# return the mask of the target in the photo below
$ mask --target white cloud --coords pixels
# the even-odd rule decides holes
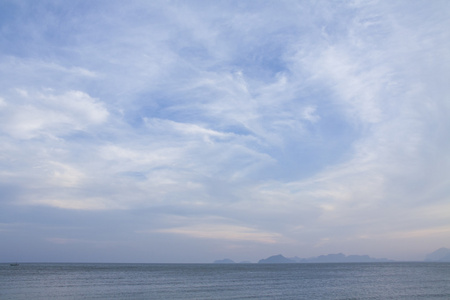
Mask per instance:
[[[184,235],[196,238],[205,239],[214,239],[230,241],[241,241],[273,244],[279,241],[283,237],[279,234],[271,232],[266,232],[244,226],[225,224],[221,224],[219,220],[210,220],[210,222],[199,223],[195,224],[178,227],[160,229],[152,231],[155,232],[166,233]]]
[[[107,7],[87,6],[83,15],[73,7],[57,39],[43,32],[59,33],[53,22],[62,17],[41,7],[46,22],[24,21],[17,38],[31,36],[27,50],[11,39],[1,51],[0,146],[0,188],[10,196],[3,202],[78,211],[122,210],[120,215],[152,212],[156,232],[205,240],[250,241],[266,246],[337,251],[389,240],[399,236],[418,241],[429,232],[433,234],[435,244],[447,232],[450,152],[448,86],[450,64],[448,20],[445,2],[426,3],[361,1],[333,3],[288,3],[226,3],[135,3],[126,7],[113,3]],[[189,216],[175,224],[160,222],[161,215]],[[136,232],[149,224],[132,224]]]
[[[153,133],[159,133],[157,132],[168,134],[183,135],[190,139],[195,139],[199,137],[203,140],[208,141],[212,138],[217,138],[222,139],[229,138],[235,136],[235,134],[226,132],[221,132],[203,127],[200,125],[188,123],[174,122],[176,121],[153,118],[144,118],[144,122]]]
[[[85,177],[83,173],[71,166],[57,162],[50,161],[51,175],[49,184],[57,186],[70,187],[76,187],[80,182]]]
[[[60,198],[54,199],[45,197],[47,198],[35,199],[28,201],[22,202],[22,204],[33,205],[41,205],[59,208],[63,209],[78,210],[102,210],[109,209],[107,210],[116,209],[123,209],[123,207],[119,205],[115,205],[107,199],[101,198],[87,198],[83,197],[71,198]]]
[[[2,129],[4,133],[8,134],[16,138],[27,139],[38,137],[57,137],[71,132],[75,130],[84,130],[91,125],[101,124],[107,120],[109,113],[102,103],[92,98],[85,93],[78,91],[69,91],[65,93],[56,95],[50,90],[44,92],[34,93],[30,93],[25,90],[19,90],[20,97],[8,101],[7,111],[3,111]]]
[[[73,119],[79,120],[80,123],[90,123],[97,124],[105,122],[109,114],[104,105],[96,99],[91,98],[88,94],[80,91],[69,91],[61,95],[41,95],[40,97],[46,105],[47,104],[51,108],[57,109],[67,114],[71,114]]]

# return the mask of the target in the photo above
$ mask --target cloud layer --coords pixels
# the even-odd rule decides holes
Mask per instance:
[[[6,2],[2,6],[0,46],[0,234],[9,246],[3,250],[5,259],[22,260],[207,262],[226,256],[238,260],[254,260],[277,253],[304,257],[337,252],[403,259],[421,259],[423,254],[450,244],[449,201],[450,192],[449,89],[446,79],[450,77],[450,31],[449,4],[445,1],[397,1],[393,3],[373,1],[328,2],[283,1],[245,2],[157,2],[133,1],[125,7],[120,1],[63,3],[47,2]],[[16,250],[29,242],[35,245],[35,254],[23,249],[17,258]],[[103,249],[111,249],[111,255],[102,258]]]

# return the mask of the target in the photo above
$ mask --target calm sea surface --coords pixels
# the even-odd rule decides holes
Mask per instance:
[[[23,264],[13,267],[8,264],[0,264],[0,299],[225,299],[450,299],[450,263],[350,263],[346,264],[235,264],[230,265],[210,264]]]

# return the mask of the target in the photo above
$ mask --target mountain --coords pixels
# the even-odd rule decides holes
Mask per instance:
[[[226,259],[218,260],[214,261],[215,264],[231,264],[236,263],[232,260],[227,258]]]
[[[280,254],[279,255],[275,255],[270,257],[266,259],[260,259],[258,263],[272,264],[285,263],[294,263],[297,261],[290,259],[289,259]]]
[[[321,255],[316,257],[308,258],[301,258],[297,257],[291,258],[287,258],[282,255],[278,255],[272,256],[266,259],[262,259],[257,263],[350,263],[373,262],[389,262],[393,260],[372,258],[367,255],[351,255],[347,256],[341,253],[337,253],[339,254],[335,254]]]
[[[372,258],[367,255],[351,255],[347,256],[341,253],[337,254],[321,255],[317,257],[307,258],[308,259],[295,257],[294,260],[300,263],[347,263],[351,262],[355,263],[368,262],[388,262],[393,260]]]
[[[447,255],[443,257],[438,261],[440,262],[450,262],[450,254],[448,255]]]
[[[450,262],[450,249],[446,248],[441,248],[427,255],[426,256],[425,261],[436,262]]]
[[[268,258],[259,260],[258,263],[265,264],[295,263],[353,263],[386,262],[392,262],[394,261],[384,258],[379,259],[377,258],[373,258],[367,255],[349,255],[347,256],[341,253],[336,254],[320,255],[320,256],[308,258],[301,258],[297,257],[291,258],[287,258],[280,254],[268,257]],[[445,256],[446,252],[440,249],[438,257],[435,261],[450,261],[450,249],[446,249],[448,252],[448,256]],[[229,263],[236,263],[230,259],[215,260],[214,263],[224,264]],[[251,263],[249,262],[241,262],[244,263]]]

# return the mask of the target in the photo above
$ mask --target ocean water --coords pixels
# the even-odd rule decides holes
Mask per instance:
[[[23,264],[13,267],[8,264],[0,264],[0,299],[160,299],[347,299],[450,299],[450,263],[349,263],[343,264],[232,264],[228,265],[214,264]]]

